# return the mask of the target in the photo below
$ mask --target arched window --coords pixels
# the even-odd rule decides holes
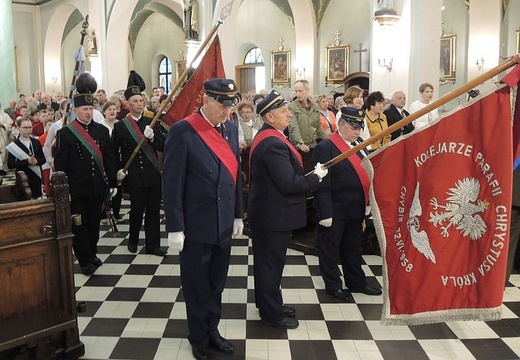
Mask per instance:
[[[263,57],[261,50],[258,47],[254,47],[256,48],[253,48],[245,55],[244,64],[264,64]]]
[[[169,93],[171,85],[172,71],[171,63],[167,57],[164,57],[159,66],[159,86],[161,86],[165,88],[165,93]]]

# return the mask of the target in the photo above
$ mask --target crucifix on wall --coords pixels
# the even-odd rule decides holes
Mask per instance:
[[[369,51],[365,48],[364,50],[363,48],[363,44],[359,42],[358,49],[354,50],[354,53],[359,53],[359,71],[362,72],[362,53]]]

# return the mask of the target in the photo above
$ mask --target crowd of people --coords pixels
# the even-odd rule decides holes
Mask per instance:
[[[367,283],[362,267],[363,222],[369,213],[369,179],[360,162],[364,157],[401,136],[425,126],[439,116],[433,111],[399,128],[327,170],[323,164],[431,103],[434,86],[425,82],[419,87],[421,98],[406,109],[406,94],[400,90],[394,91],[388,100],[379,90],[369,93],[357,86],[351,86],[343,93],[332,92],[311,98],[309,82],[297,80],[290,100],[275,90],[240,94],[232,79],[212,79],[205,82],[203,103],[197,112],[171,124],[161,123],[152,127],[151,122],[168,97],[162,88],[153,88],[149,99],[142,84],[129,82],[128,87],[109,96],[89,74],[82,74],[76,83],[77,93],[71,100],[59,92],[53,97],[37,89],[31,97],[12,100],[0,116],[0,174],[4,174],[7,167],[26,172],[34,199],[49,194],[49,178],[52,171],[65,171],[69,181],[72,213],[81,215],[82,222],[73,224],[73,249],[84,275],[92,275],[104,263],[97,256],[100,223],[106,220],[121,222],[121,193],[128,193],[130,201],[128,252],[138,253],[142,223],[144,217],[144,253],[162,257],[168,252],[160,247],[160,206],[164,205],[169,250],[180,252],[181,282],[186,303],[189,337],[195,359],[208,359],[210,346],[225,353],[232,353],[235,347],[217,331],[221,315],[221,297],[225,284],[231,256],[232,239],[242,235],[246,212],[253,245],[255,300],[261,318],[267,325],[292,330],[299,326],[295,309],[284,303],[280,287],[287,249],[292,231],[305,226],[307,221],[307,195],[313,190],[316,214],[319,267],[327,292],[338,301],[351,301],[351,292],[379,296],[382,290]],[[242,199],[243,181],[248,184],[248,201]],[[66,113],[67,103],[73,103],[73,113]],[[169,110],[166,106],[159,119]]]

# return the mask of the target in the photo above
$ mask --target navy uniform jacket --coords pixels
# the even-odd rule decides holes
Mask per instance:
[[[70,188],[70,192],[73,197],[104,196],[106,189],[105,176],[100,170],[91,154],[70,129],[66,125],[58,131],[57,136],[54,163],[56,171],[62,171],[66,173]],[[91,120],[86,127],[87,131],[98,145],[102,154],[104,168],[110,188],[117,188],[116,172],[117,174],[116,161],[108,130],[106,127]]]
[[[37,175],[28,167],[29,165],[28,160],[18,160],[15,156],[8,152],[7,164],[10,169],[14,168],[18,171],[24,171],[28,178],[28,182],[31,189],[33,193],[33,197],[42,195],[41,187],[42,183],[42,179]],[[25,152],[29,155],[34,155],[37,161],[37,166],[41,167],[46,162],[41,145],[38,140],[30,137],[33,153],[31,154],[30,150],[26,148],[19,138],[13,142],[17,145]]]
[[[239,165],[236,185],[228,170],[187,121],[182,120],[172,125],[167,135],[164,154],[163,183],[163,190],[164,208],[166,219],[166,232],[173,232],[184,231],[186,241],[193,241],[201,243],[215,244],[230,240],[232,234],[234,218],[243,218],[240,169]],[[225,121],[227,142],[239,163],[238,134],[236,125],[229,121]]]
[[[344,219],[363,219],[365,214],[365,197],[361,182],[351,162],[346,159],[329,168],[328,174],[319,185],[314,195],[314,206],[317,213],[318,220],[330,218],[334,215]],[[313,151],[313,164],[319,162],[323,164],[337,156],[341,153],[331,140],[327,139],[320,142]],[[357,154],[352,155],[357,157]]]
[[[258,143],[251,156],[251,179],[248,200],[248,220],[252,228],[266,231],[288,231],[306,226],[306,192],[317,187],[319,181],[316,175],[305,176],[297,157],[289,147],[281,139],[274,137],[269,137]],[[264,124],[260,131],[267,129],[275,129],[269,125]]]
[[[156,169],[152,162],[148,158],[141,148],[128,168],[128,173],[123,181],[123,185],[126,189],[153,186],[160,186],[161,182],[161,175]],[[115,123],[112,135],[112,139],[117,159],[119,160],[118,167],[119,169],[123,168],[132,154],[137,144],[129,131],[123,121]],[[157,151],[163,151],[164,147],[164,137],[159,129],[159,126],[153,126],[154,136],[154,141],[145,140],[154,148],[155,154],[157,157]],[[152,119],[143,116],[140,120],[136,122],[141,131],[144,132],[146,125],[150,125]],[[128,115],[130,121],[136,121]]]

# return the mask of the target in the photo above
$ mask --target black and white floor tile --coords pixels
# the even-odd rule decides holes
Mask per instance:
[[[283,360],[374,359],[398,360],[445,359],[520,359],[520,274],[514,273],[505,291],[502,320],[494,322],[453,322],[430,325],[383,327],[379,322],[383,297],[353,294],[354,303],[340,303],[326,293],[319,272],[317,257],[289,249],[282,285],[284,301],[296,309],[300,325],[296,330],[284,330],[270,327],[261,322],[254,303],[251,240],[246,238],[234,240],[228,278],[223,296],[223,318],[219,327],[221,334],[235,345],[235,353],[229,356],[212,350],[211,359]],[[85,344],[86,353],[83,359],[179,359],[192,359],[190,343],[185,339],[188,333],[184,300],[180,284],[179,253],[170,253],[164,258],[144,254],[141,242],[137,255],[127,251],[128,224],[118,224],[119,237],[115,237],[108,225],[102,225],[98,256],[105,262],[93,276],[86,276],[80,273],[79,266],[75,265],[76,300],[87,302],[87,311],[78,315],[81,342]],[[364,256],[364,269],[371,284],[382,284],[382,269],[380,256]],[[122,214],[128,220],[129,202],[124,200]],[[161,244],[165,249],[167,245],[166,235],[163,231]]]

